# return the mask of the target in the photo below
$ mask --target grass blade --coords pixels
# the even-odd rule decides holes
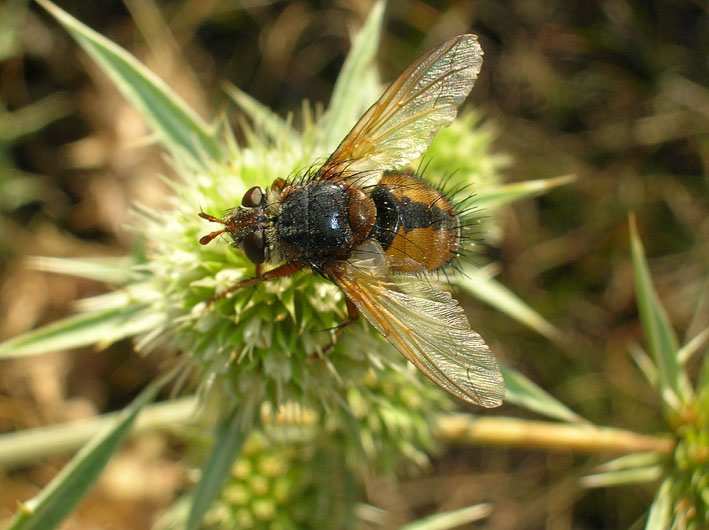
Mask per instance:
[[[363,86],[372,86],[364,80],[372,75],[380,38],[385,2],[379,1],[373,6],[365,23],[361,30],[354,40],[350,51],[344,63],[335,85],[329,106],[329,113],[323,138],[325,143],[324,147],[327,152],[333,151],[337,144],[332,142],[339,142],[354,125],[357,119],[366,107],[374,102],[375,94],[371,100],[363,90]]]
[[[5,530],[42,530],[56,527],[78,504],[88,492],[114,453],[118,450],[142,408],[154,399],[157,393],[169,380],[174,372],[152,383],[120,414],[119,419],[110,429],[98,435],[76,455],[42,491],[38,496],[24,504]]]
[[[618,471],[656,466],[661,464],[666,460],[666,456],[657,452],[641,452],[622,456],[606,462],[596,467],[595,470],[599,473],[614,471]]]
[[[83,278],[107,283],[113,285],[122,285],[128,283],[134,275],[131,269],[133,261],[125,258],[91,258],[75,259],[38,256],[29,258],[29,265],[37,270]]]
[[[672,503],[671,497],[672,481],[670,478],[666,478],[662,483],[652,503],[645,528],[645,530],[666,530],[672,527],[671,523]]]
[[[664,465],[667,459],[667,455],[652,450],[651,452],[640,452],[621,456],[596,467],[595,473],[581,477],[580,482],[581,487],[590,488],[610,487],[628,484],[657,481],[661,478],[665,469]]]
[[[446,530],[486,518],[492,513],[492,505],[488,504],[481,504],[432,515],[411,523],[401,526],[399,530]]]
[[[661,394],[664,402],[675,410],[691,398],[692,390],[686,375],[681,365],[678,353],[679,349],[678,341],[665,310],[660,301],[653,286],[646,260],[643,246],[638,234],[635,218],[631,216],[629,220],[631,244],[631,250],[635,280],[635,286],[638,309],[649,352],[657,366]]]
[[[680,363],[684,365],[689,361],[694,354],[701,350],[709,340],[709,326],[696,335],[678,351],[678,358]]]
[[[650,357],[640,345],[634,342],[631,342],[628,347],[631,356],[636,365],[652,387],[657,388],[659,378],[657,368],[655,364]]]
[[[581,486],[587,488],[596,488],[615,487],[625,485],[650,482],[654,482],[663,476],[664,467],[660,465],[643,467],[613,471],[584,476],[580,480]]]
[[[191,508],[186,526],[186,530],[194,530],[201,527],[202,520],[211,505],[220,493],[223,486],[231,471],[233,463],[239,455],[242,447],[252,428],[256,413],[260,392],[253,390],[245,394],[245,401],[234,408],[233,412],[218,425],[212,449],[202,470],[200,481],[193,495]]]
[[[290,124],[257,100],[237,87],[229,84],[224,87],[227,94],[259,129],[266,133],[273,143],[289,145],[298,145],[299,139],[293,130]]]
[[[223,156],[222,148],[213,130],[180,98],[174,93],[170,87],[125,50],[86,26],[48,0],[37,0],[41,6],[56,18],[113,82],[123,95],[142,115],[163,144],[177,160],[182,160],[186,158],[203,166],[207,165],[210,159],[220,160]]]
[[[475,202],[475,206],[479,208],[492,210],[514,201],[539,195],[546,193],[554,188],[574,182],[576,179],[575,175],[567,175],[558,177],[546,179],[532,180],[507,184],[499,186],[483,188],[476,193]]]
[[[479,270],[466,270],[465,276],[456,279],[455,283],[468,293],[494,307],[503,313],[529,327],[551,340],[558,341],[562,338],[559,331],[508,289],[492,278],[485,269]]]
[[[0,344],[0,359],[6,359],[40,354],[49,352],[98,344],[104,347],[116,341],[154,329],[164,322],[164,315],[142,307],[134,308],[119,308],[102,311],[78,314],[17,336]]]
[[[10,112],[0,107],[0,140],[4,143],[12,143],[25,136],[33,134],[52,122],[69,114],[73,111],[71,101],[65,94],[53,94],[43,99]]]
[[[0,434],[0,468],[6,470],[34,463],[39,459],[71,454],[87,443],[95,436],[117,422],[121,412],[110,412],[102,415],[60,424],[50,425],[14,432]],[[197,397],[190,396],[146,406],[134,425],[132,433],[179,430],[194,420],[194,412],[197,406]]]
[[[585,422],[585,420],[552,396],[543,390],[521,373],[507,366],[500,366],[505,382],[505,401],[554,419],[571,422]]]

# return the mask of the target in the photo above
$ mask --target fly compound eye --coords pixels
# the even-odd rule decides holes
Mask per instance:
[[[257,207],[261,205],[264,197],[263,192],[261,188],[256,186],[249,189],[244,195],[241,205],[242,207],[251,208]]]
[[[264,238],[263,230],[259,229],[246,236],[243,243],[243,250],[248,259],[255,264],[260,264],[265,261]]]

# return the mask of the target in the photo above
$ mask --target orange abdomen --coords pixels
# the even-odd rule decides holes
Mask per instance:
[[[372,236],[381,244],[387,255],[402,258],[400,270],[407,272],[417,272],[422,268],[430,271],[435,270],[449,263],[460,249],[461,227],[459,217],[446,197],[437,190],[429,186],[409,172],[385,174],[371,194],[377,209],[377,217]]]

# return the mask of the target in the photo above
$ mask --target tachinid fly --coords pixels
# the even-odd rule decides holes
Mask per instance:
[[[460,35],[426,52],[404,71],[355,125],[331,156],[311,177],[291,182],[278,178],[267,191],[255,186],[245,193],[241,205],[221,219],[202,213],[202,218],[225,225],[222,229],[201,238],[202,245],[227,232],[235,243],[257,267],[257,277],[234,284],[218,298],[239,289],[295,273],[306,267],[331,279],[345,294],[349,318],[342,326],[355,321],[360,313],[405,357],[441,388],[468,402],[486,407],[500,406],[505,391],[496,361],[485,342],[471,327],[458,302],[425,273],[445,267],[461,249],[462,226],[459,213],[443,194],[424,182],[410,170],[401,168],[424,153],[438,129],[453,122],[458,108],[470,92],[481,67],[483,53],[475,35]],[[280,265],[264,272],[262,264]]]

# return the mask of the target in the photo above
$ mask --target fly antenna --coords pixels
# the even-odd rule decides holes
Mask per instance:
[[[223,233],[227,231],[227,228],[224,228],[204,236],[199,240],[200,244],[205,245]],[[210,215],[203,212],[200,212],[198,215],[202,218],[209,221],[226,225],[225,221]]]
[[[222,224],[227,224],[222,220],[220,219],[210,215],[203,212],[201,212],[197,215],[202,218],[211,222],[214,222]]]
[[[199,240],[200,244],[205,245],[212,241],[214,239],[218,236],[227,231],[227,229],[225,228],[220,230],[216,231],[204,236]]]

